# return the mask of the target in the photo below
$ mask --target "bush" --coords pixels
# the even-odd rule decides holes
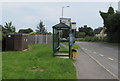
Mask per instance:
[[[102,38],[95,37],[87,36],[82,40],[90,42],[104,42],[108,39],[106,37]]]
[[[84,41],[91,41],[92,37],[88,36],[87,35],[84,39]]]
[[[30,32],[29,35],[35,35],[37,33],[35,32]]]
[[[76,31],[75,36],[77,38],[84,38],[85,36],[85,32],[80,32]]]

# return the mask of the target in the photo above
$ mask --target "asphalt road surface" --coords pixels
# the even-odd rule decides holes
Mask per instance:
[[[120,62],[118,60],[118,46],[114,44],[103,43],[99,43],[85,42],[77,42],[75,43],[81,47],[81,49],[78,49],[77,57],[76,58],[76,62],[74,63],[77,69],[77,75],[78,79],[118,79],[118,65]]]

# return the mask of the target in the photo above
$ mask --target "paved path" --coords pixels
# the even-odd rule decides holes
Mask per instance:
[[[107,60],[104,59],[106,58],[103,58],[106,53],[105,54],[102,54],[105,52],[109,51],[107,50],[111,49],[111,50],[112,52],[110,53],[117,53],[116,50],[116,46],[113,47],[110,45],[108,45],[108,46],[103,44],[104,45],[103,46],[101,50],[101,46],[102,44],[99,43],[82,42],[81,42],[77,42],[75,43],[81,47],[79,50],[78,48],[77,57],[75,58],[76,62],[74,64],[76,68],[77,72],[77,78],[80,79],[117,79],[117,76],[113,73],[107,68],[106,67],[106,66],[110,67],[109,64],[114,64],[112,66],[116,67],[115,68],[111,67],[113,71],[114,70],[116,70],[112,72],[117,72],[118,70],[117,65],[116,63],[118,62],[114,63],[113,63],[112,58],[107,58]],[[96,54],[100,52],[100,51],[103,50],[101,51],[104,52],[101,54]],[[61,45],[65,47],[68,48],[66,45],[63,44]],[[115,54],[114,56],[115,58],[117,54]],[[101,62],[105,62],[103,63],[101,65]],[[109,48],[109,46],[111,46],[110,48]],[[110,54],[111,56],[113,55],[111,54]],[[108,64],[105,63],[109,62],[108,63]],[[92,50],[87,50],[90,49]],[[98,55],[100,56],[95,56]],[[103,65],[106,64],[105,66]],[[109,54],[108,52],[107,54]],[[112,49],[113,48],[113,51]]]
[[[115,79],[115,77],[114,77],[102,67],[98,64],[90,57],[89,58],[88,54],[85,53],[82,49],[78,49],[77,57],[76,58],[76,62],[74,64],[77,70],[77,78],[80,79]]]
[[[110,45],[106,46],[108,45],[103,44],[103,45],[99,43],[95,43],[81,42],[76,42],[76,44],[80,46],[83,49],[78,49],[77,57],[76,58],[76,62],[73,64],[76,66],[77,70],[77,75],[78,79],[116,79],[118,74],[117,75],[118,71],[118,66],[117,63],[118,65],[117,61],[118,63],[117,56],[115,56],[119,53],[116,52],[116,48],[118,47],[114,46],[116,47],[110,47]],[[110,54],[109,55],[110,51],[112,51],[111,54]],[[108,54],[108,52],[109,48],[110,50]],[[102,54],[101,52],[102,49]],[[112,53],[114,54],[113,56]],[[116,54],[113,53],[118,53]],[[113,59],[114,57],[114,61]]]

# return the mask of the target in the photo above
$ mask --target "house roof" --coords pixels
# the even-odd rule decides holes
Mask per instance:
[[[94,30],[95,35],[96,34],[99,34],[103,28],[101,27],[100,27]]]
[[[94,30],[94,32],[95,34],[106,33],[107,29],[106,31],[106,27],[100,27]]]

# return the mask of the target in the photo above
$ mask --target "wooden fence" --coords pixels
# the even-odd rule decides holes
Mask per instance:
[[[52,35],[29,35],[28,38],[28,44],[52,44]]]

